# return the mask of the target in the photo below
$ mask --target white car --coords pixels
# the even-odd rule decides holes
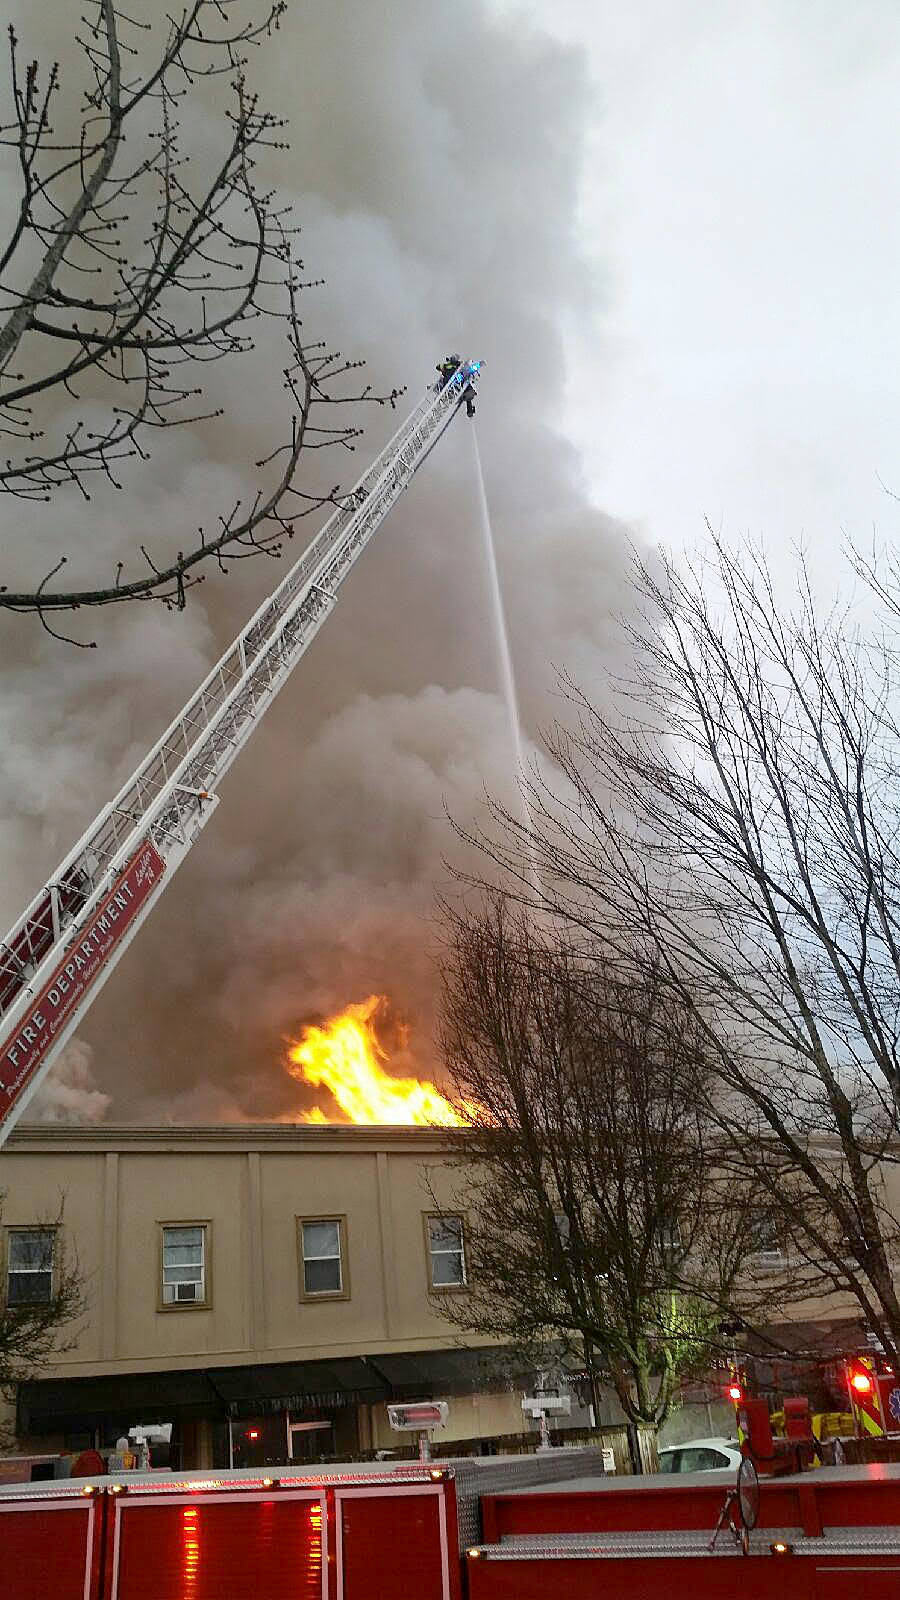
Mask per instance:
[[[710,1437],[686,1441],[659,1450],[659,1472],[666,1473],[716,1472],[734,1478],[741,1460],[741,1453],[737,1440],[723,1437]]]

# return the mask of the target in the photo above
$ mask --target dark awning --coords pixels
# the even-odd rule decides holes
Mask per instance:
[[[280,1409],[298,1412],[305,1409],[334,1407],[354,1403],[384,1399],[387,1393],[384,1380],[365,1358],[349,1357],[326,1361],[227,1367],[209,1373],[229,1415],[251,1415],[262,1409]]]
[[[186,1420],[222,1415],[222,1404],[204,1371],[126,1374],[84,1378],[38,1380],[19,1385],[17,1432],[24,1434],[41,1434],[78,1431],[92,1427],[102,1420],[129,1426],[141,1421],[171,1421],[176,1414]]]
[[[508,1385],[527,1370],[521,1363],[512,1359],[509,1351],[493,1348],[483,1351],[458,1349],[379,1355],[370,1358],[396,1398],[436,1396],[439,1389],[444,1395],[476,1392],[489,1386]]]
[[[239,1366],[198,1370],[109,1375],[105,1377],[39,1380],[19,1386],[19,1430],[35,1434],[75,1430],[103,1421],[121,1420],[123,1424],[181,1419],[216,1418],[251,1415],[266,1409],[300,1410],[339,1406],[364,1400],[376,1401],[387,1396],[385,1381],[358,1358],[341,1358],[333,1361]]]
[[[19,1386],[19,1431],[24,1434],[70,1433],[103,1422],[118,1426],[144,1422],[249,1416],[272,1410],[308,1411],[325,1410],[362,1402],[376,1403],[390,1399],[437,1397],[454,1393],[470,1393],[494,1383],[509,1381],[512,1371],[507,1352],[454,1349],[290,1363],[262,1363],[202,1369],[39,1380]]]

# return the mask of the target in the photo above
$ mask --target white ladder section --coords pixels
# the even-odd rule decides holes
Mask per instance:
[[[215,789],[336,604],[340,586],[476,383],[481,363],[466,360],[443,387],[431,387],[271,595],[266,599],[114,799],[104,808],[0,944],[0,1146],[4,1141],[51,1065],[219,803]]]

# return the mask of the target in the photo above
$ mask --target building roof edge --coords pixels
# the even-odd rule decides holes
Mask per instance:
[[[132,1125],[22,1124],[12,1131],[5,1148],[10,1152],[41,1149],[108,1150],[140,1147],[171,1150],[196,1148],[245,1149],[279,1148],[324,1151],[352,1148],[369,1149],[446,1149],[464,1137],[464,1130],[386,1125],[255,1124],[243,1123],[220,1125]]]

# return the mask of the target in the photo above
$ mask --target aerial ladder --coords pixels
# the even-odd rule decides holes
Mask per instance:
[[[0,1143],[1,1147],[62,1049],[219,805],[218,785],[336,605],[343,582],[462,405],[473,416],[481,361],[444,362],[440,375],[369,468],[347,494],[273,593],[264,601],[116,796],[105,806],[0,944]]]

